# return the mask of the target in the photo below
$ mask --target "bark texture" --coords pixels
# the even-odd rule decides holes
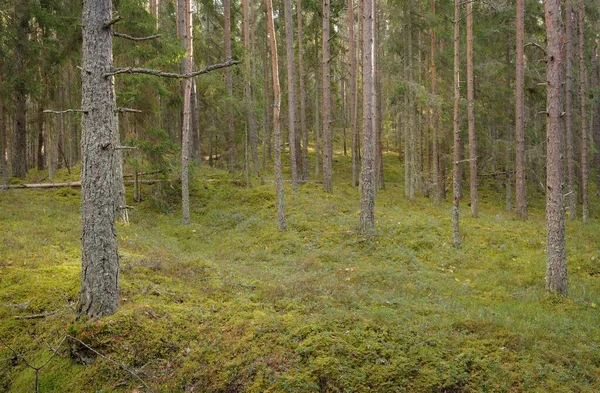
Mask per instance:
[[[516,106],[515,110],[516,116],[515,134],[516,144],[516,212],[518,217],[522,219],[527,219],[526,179],[525,172],[525,144],[524,121],[524,10],[524,0],[517,0],[516,37],[516,85],[515,98]]]
[[[578,13],[579,19],[579,74],[580,112],[581,114],[581,182],[582,204],[582,220],[585,224],[588,220],[589,214],[589,176],[588,147],[589,141],[587,96],[586,81],[585,48],[585,5],[584,0],[580,0]]]
[[[363,117],[363,150],[361,167],[360,188],[361,199],[360,218],[360,232],[367,234],[375,231],[375,218],[374,214],[376,183],[376,178],[375,145],[376,141],[374,124],[375,108],[374,63],[375,50],[374,43],[374,0],[363,0]]]
[[[330,24],[331,0],[323,0],[323,16],[322,60],[322,124],[323,130],[322,134],[323,142],[323,190],[328,193],[333,193],[332,172],[332,156],[333,150],[332,141],[331,118],[331,84],[330,61]]]
[[[478,192],[477,171],[478,167],[477,160],[477,141],[475,129],[475,107],[474,84],[474,70],[473,47],[473,2],[468,0],[467,5],[467,81],[468,123],[470,170],[470,191],[471,213],[473,217],[478,217]]]
[[[305,81],[303,43],[303,27],[302,8],[301,6],[302,0],[297,0],[297,22],[298,30],[297,34],[298,42],[298,63],[299,77],[300,99],[300,130],[302,142],[302,167],[301,174],[302,180],[307,181],[309,178],[309,172],[308,149],[309,140],[308,135],[306,113],[306,92]]]
[[[182,189],[182,206],[183,222],[187,226],[190,222],[189,180],[189,165],[190,143],[191,110],[192,104],[191,100],[192,92],[192,78],[186,78],[183,80],[184,96],[182,142],[182,171],[181,175]],[[192,72],[193,60],[192,22],[191,19],[191,0],[178,0],[185,2],[184,6],[185,16],[185,39],[186,57],[184,73],[189,74]]]
[[[547,255],[546,290],[561,295],[567,295],[567,272],[564,215],[564,205],[563,157],[564,151],[562,110],[562,85],[564,78],[563,70],[564,62],[562,50],[564,44],[563,29],[560,8],[560,0],[545,0],[545,14],[547,41],[547,63],[546,67],[547,91],[547,159],[546,212],[547,239],[546,250]]]
[[[573,132],[573,47],[573,43],[575,39],[573,28],[573,0],[566,0],[566,59],[566,76],[565,87],[566,91],[565,100],[565,116],[567,156],[567,202],[569,213],[569,219],[575,219],[577,214],[577,196],[575,188],[575,174]]]
[[[453,207],[452,211],[453,227],[453,242],[455,247],[458,248],[461,246],[461,242],[459,226],[459,212],[460,190],[460,172],[459,168],[460,154],[459,116],[460,95],[459,48],[459,25],[460,17],[459,0],[454,0],[454,92],[453,133],[454,137],[453,162]]]
[[[117,131],[115,111],[116,107],[112,79],[103,75],[112,69],[112,36],[110,30],[103,26],[112,18],[112,0],[85,0],[83,6],[82,100],[82,107],[86,112],[83,117],[82,154],[82,265],[81,288],[77,315],[93,318],[109,315],[115,312],[119,306],[119,257],[117,247],[117,237],[114,225],[115,215],[114,203],[115,197],[115,173],[114,168],[118,157],[113,145]]]
[[[438,106],[435,101],[432,107],[431,136],[432,134],[432,175],[433,201],[436,206],[440,204],[440,199],[441,193],[439,189],[439,163],[438,140],[438,132],[437,128],[438,120]],[[436,33],[434,27],[431,30],[431,87],[432,95],[435,99],[437,92],[437,79],[436,56],[436,45],[437,47]],[[431,11],[435,16],[435,0],[431,0]]]
[[[284,11],[286,34],[286,50],[287,70],[288,104],[288,130],[290,153],[290,167],[292,184],[294,193],[298,192],[298,178],[297,155],[299,153],[296,148],[296,72],[294,48],[292,6],[291,0],[284,0]]]
[[[287,228],[285,212],[284,190],[283,185],[281,161],[281,148],[280,111],[281,95],[280,90],[278,61],[277,44],[275,34],[275,30],[273,18],[273,9],[272,0],[266,0],[267,12],[267,28],[269,36],[272,70],[273,92],[274,101],[273,106],[273,120],[275,160],[275,173],[276,201],[278,221],[278,226],[280,231],[285,231]]]
[[[233,111],[232,105],[227,105],[227,135],[226,133],[227,140],[228,164],[230,172],[233,172],[235,168],[235,135]],[[231,38],[231,9],[230,0],[223,0],[224,14],[224,35],[225,57],[226,59],[230,59],[232,55]],[[226,85],[228,97],[230,100],[233,95],[233,80],[231,68],[226,68]]]

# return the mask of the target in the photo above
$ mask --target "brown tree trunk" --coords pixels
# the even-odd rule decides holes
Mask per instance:
[[[436,206],[440,204],[440,199],[441,193],[439,189],[439,163],[438,140],[438,132],[437,128],[438,118],[438,106],[436,102],[432,106],[432,119],[431,124],[432,146],[432,175],[433,201]],[[436,45],[437,47],[436,32],[432,26],[431,31],[431,84],[432,96],[436,98],[437,92],[437,80],[436,57]],[[431,11],[435,16],[435,0],[431,0]]]
[[[187,78],[183,80],[184,86],[184,96],[182,142],[182,172],[181,176],[182,188],[182,202],[183,222],[187,226],[190,222],[189,180],[189,169],[190,137],[191,115],[192,104],[191,100],[192,92],[192,78]],[[192,31],[191,8],[191,0],[183,0],[185,3],[185,33],[186,55],[185,68],[184,72],[187,74],[192,72],[193,60],[193,42]]]
[[[566,89],[565,102],[566,142],[567,146],[567,201],[569,213],[569,219],[575,219],[577,212],[577,194],[575,188],[575,174],[573,134],[573,66],[573,43],[575,39],[573,28],[574,14],[572,0],[566,0],[566,59],[566,76],[565,87]]]
[[[563,89],[562,85],[564,77],[563,70],[564,62],[562,50],[564,44],[563,27],[561,17],[560,0],[545,0],[545,14],[547,43],[547,63],[546,67],[547,75],[547,153],[546,215],[547,237],[546,251],[547,255],[546,289],[551,292],[566,296],[568,291],[564,216],[564,198],[563,163],[562,156],[564,152],[562,111],[563,111],[562,98]]]
[[[105,24],[112,19],[112,0],[85,0],[83,4],[82,101],[82,108],[87,112],[83,115],[82,156],[81,172],[82,184],[82,269],[80,297],[77,312],[78,316],[85,316],[95,318],[114,313],[119,308],[119,257],[117,247],[117,237],[114,224],[115,216],[114,202],[115,198],[115,162],[118,158],[114,144],[118,130],[116,126],[116,105],[113,87],[113,78],[108,78],[104,75],[112,69],[112,36],[110,28],[105,28]]]
[[[331,122],[331,85],[330,62],[330,24],[331,0],[323,0],[323,15],[322,26],[323,30],[322,47],[322,100],[323,154],[323,190],[328,193],[333,193],[332,172],[332,156],[333,152]]]
[[[467,5],[467,91],[468,113],[469,154],[470,172],[470,187],[471,213],[473,217],[478,217],[478,207],[477,162],[477,145],[475,127],[475,116],[474,77],[473,44],[473,2],[468,0]]]
[[[243,26],[244,60],[245,85],[244,89],[247,112],[247,120],[249,135],[250,149],[253,161],[253,169],[256,174],[260,171],[260,164],[258,156],[258,142],[257,127],[254,112],[254,104],[252,96],[251,80],[250,70],[251,72],[251,66],[250,62],[252,61],[250,41],[250,14],[249,9],[252,5],[252,0],[242,0],[243,12]]]
[[[297,153],[299,154],[296,148],[296,73],[294,47],[292,8],[291,0],[284,0],[284,11],[286,35],[286,50],[287,70],[288,104],[288,120],[290,155],[290,166],[292,185],[294,193],[297,193],[298,187]]]
[[[273,110],[273,120],[275,159],[275,178],[278,222],[279,230],[284,232],[287,228],[285,213],[284,189],[283,185],[281,161],[281,141],[280,122],[279,118],[280,114],[280,102],[281,104],[279,77],[277,47],[273,17],[273,11],[272,0],[266,0],[267,10],[267,28],[270,39],[270,44],[272,71],[274,101]]]
[[[375,218],[374,214],[376,183],[376,173],[375,144],[376,140],[374,124],[375,109],[374,62],[375,51],[374,40],[374,18],[375,0],[363,0],[363,92],[363,152],[362,156],[360,188],[361,198],[360,221],[360,231],[367,234],[375,231]]]
[[[1,101],[0,106],[0,163],[2,167],[3,181],[4,185],[8,185],[9,180],[8,167],[8,163],[6,158],[7,150],[7,141],[6,118],[6,110],[5,103]]]
[[[302,163],[301,174],[302,180],[307,181],[309,178],[308,143],[309,143],[307,126],[306,111],[306,94],[304,65],[303,58],[304,54],[303,45],[303,29],[301,0],[297,0],[298,51],[299,89],[300,87],[300,130],[302,142],[302,153],[301,151]]]
[[[522,219],[527,219],[526,179],[525,172],[525,144],[524,121],[524,11],[524,0],[517,0],[516,37],[516,95],[515,100],[516,106],[515,110],[516,116],[515,136],[516,142],[516,211],[518,217]]]
[[[460,11],[459,6],[460,0],[454,0],[454,105],[453,122],[454,126],[453,166],[453,212],[452,216],[453,220],[453,242],[455,247],[458,248],[461,246],[461,241],[459,227],[459,212],[460,190],[460,172],[459,168],[460,154],[459,114],[460,97],[459,60],[459,33]]]
[[[593,83],[595,100],[594,105],[594,122],[593,133],[596,151],[595,156],[596,181],[597,195],[600,195],[600,42],[597,41],[594,59],[594,74],[597,82]],[[597,28],[600,32],[600,17],[597,23]],[[600,12],[600,0],[599,0],[597,6],[597,7]]]
[[[585,46],[585,4],[584,0],[579,0],[579,10],[578,14],[579,18],[579,80],[580,101],[581,117],[581,186],[582,202],[582,220],[584,224],[588,221],[589,213],[589,175],[588,152],[589,134],[587,117],[588,115],[586,83]]]
[[[227,130],[226,139],[229,171],[232,172],[235,170],[235,136],[233,110],[233,106],[229,104],[227,106]],[[224,28],[225,58],[228,59],[232,57],[231,38],[231,9],[230,0],[223,0],[224,14]],[[228,67],[226,70],[226,84],[228,99],[232,99],[233,93],[233,83],[232,70]]]
[[[356,58],[356,48],[354,27],[355,23],[353,0],[348,0],[347,19],[348,17],[349,38],[350,76],[351,101],[350,104],[352,143],[352,185],[357,187],[359,179],[358,166],[359,162],[358,161],[358,82]]]

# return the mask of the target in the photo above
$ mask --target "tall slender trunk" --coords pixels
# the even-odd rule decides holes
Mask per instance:
[[[83,4],[82,107],[86,112],[83,116],[82,155],[81,173],[82,183],[82,267],[81,286],[77,315],[94,318],[114,313],[119,308],[119,258],[115,225],[115,212],[113,208],[115,197],[115,162],[118,158],[114,144],[118,133],[115,114],[116,104],[113,87],[113,77],[108,78],[104,75],[112,69],[112,35],[110,29],[105,28],[105,23],[112,18],[112,0],[85,0]]]
[[[251,66],[250,62],[252,61],[250,41],[250,14],[249,9],[253,4],[253,0],[242,0],[243,10],[243,39],[245,55],[244,56],[244,64],[245,84],[244,88],[246,108],[247,108],[247,120],[249,133],[250,149],[253,161],[253,169],[256,174],[260,171],[260,164],[258,156],[258,139],[256,121],[254,113],[254,103],[252,98],[251,75],[250,76]]]
[[[349,35],[350,79],[351,99],[350,107],[351,121],[352,146],[351,148],[352,158],[352,182],[353,186],[358,185],[358,82],[356,58],[356,48],[354,27],[355,23],[353,0],[348,0],[348,7],[347,12]]]
[[[432,120],[431,124],[432,146],[432,175],[433,201],[436,206],[440,204],[440,197],[441,193],[439,189],[439,163],[438,140],[438,132],[437,128],[438,118],[438,105],[434,102],[432,109]],[[436,48],[437,44],[435,28],[431,27],[431,87],[432,95],[435,99],[437,92],[437,80],[436,57]],[[431,0],[431,11],[435,16],[435,0]]]
[[[322,101],[323,152],[323,190],[328,193],[333,193],[332,172],[332,156],[333,152],[331,122],[331,85],[330,62],[330,24],[331,0],[323,0],[323,14],[322,27],[323,31],[322,46]]]
[[[566,77],[565,86],[566,90],[565,101],[566,106],[565,110],[567,157],[567,201],[569,213],[569,219],[575,219],[577,212],[577,194],[575,188],[575,174],[573,134],[573,55],[573,42],[575,38],[573,28],[574,19],[573,0],[566,0],[566,65]]]
[[[587,117],[588,115],[586,83],[585,46],[585,4],[584,0],[579,0],[579,28],[578,32],[579,40],[579,84],[580,98],[581,120],[581,182],[582,204],[582,219],[585,224],[589,216],[589,175],[588,152],[589,134]]]
[[[545,14],[547,41],[547,61],[546,65],[547,95],[547,154],[546,215],[547,237],[546,251],[547,255],[546,284],[546,289],[551,292],[566,296],[568,291],[564,215],[564,198],[563,161],[562,156],[564,152],[562,111],[563,107],[562,102],[564,71],[564,62],[562,50],[564,44],[563,29],[560,6],[560,0],[545,0]]]
[[[189,77],[184,80],[184,99],[183,120],[182,143],[182,172],[181,176],[182,186],[182,200],[183,222],[187,226],[190,222],[189,182],[189,172],[190,136],[192,81]],[[185,68],[184,72],[187,74],[192,72],[193,58],[193,46],[191,12],[191,0],[183,0],[185,3],[185,33],[186,55]]]
[[[471,213],[473,217],[478,217],[477,162],[477,145],[475,127],[475,111],[474,82],[473,36],[473,2],[468,0],[467,5],[467,90],[468,112],[469,155],[470,171],[470,187]]]
[[[301,6],[302,0],[297,0],[297,25],[298,30],[297,34],[298,46],[298,67],[299,77],[300,99],[300,130],[302,142],[302,150],[301,155],[302,159],[301,174],[302,180],[306,181],[309,177],[308,144],[309,140],[308,135],[306,113],[306,95],[304,63],[303,58],[304,54],[303,45],[303,27],[302,8]]]
[[[594,138],[596,152],[595,155],[596,181],[597,187],[597,195],[600,195],[600,42],[597,41],[594,59],[594,74],[596,77],[596,83],[593,83],[595,100],[594,105],[594,126],[592,134]],[[600,17],[597,23],[597,30],[600,31]],[[597,3],[598,10],[600,11],[600,0]]]
[[[8,167],[8,163],[6,158],[7,152],[7,141],[6,118],[6,108],[3,100],[0,104],[0,163],[2,167],[3,179],[4,185],[8,185],[9,181]]]
[[[375,219],[374,212],[376,185],[375,139],[374,118],[375,113],[374,60],[375,52],[374,39],[374,16],[375,0],[363,0],[363,120],[363,151],[361,169],[360,191],[361,195],[360,224],[360,229],[361,233],[372,233],[375,229]]]
[[[381,55],[383,46],[380,42],[380,29],[382,24],[380,22],[380,9],[376,5],[374,0],[374,45],[375,51],[373,60],[374,66],[375,100],[374,124],[376,136],[376,143],[375,147],[376,151],[376,181],[377,185],[376,190],[381,189],[385,189],[383,160],[383,150],[382,135],[383,131],[382,120],[382,103],[381,80],[381,75],[379,65]]]
[[[294,47],[292,8],[291,0],[284,0],[284,11],[286,35],[286,50],[287,70],[288,104],[288,120],[290,155],[290,166],[292,185],[295,194],[298,190],[298,180],[297,157],[298,152],[296,147],[296,73]]]
[[[229,171],[232,172],[235,170],[235,135],[233,111],[232,105],[228,104],[227,107],[227,132],[226,139],[228,158],[228,163]],[[223,0],[224,14],[224,24],[225,58],[228,59],[232,57],[231,36],[231,9],[230,0]],[[233,83],[232,70],[228,67],[226,70],[226,85],[228,98],[232,100],[233,92]]]
[[[522,219],[527,219],[526,179],[525,172],[525,144],[524,121],[524,11],[524,0],[517,0],[516,37],[516,79],[515,100],[516,106],[515,110],[516,116],[515,136],[516,142],[516,211],[518,217]]]
[[[461,246],[461,241],[459,227],[459,212],[460,190],[460,172],[459,168],[460,154],[459,116],[460,93],[459,48],[459,31],[460,13],[459,6],[460,0],[454,0],[454,105],[453,122],[454,128],[453,132],[454,136],[453,157],[453,212],[452,216],[453,220],[453,242],[455,247],[458,248]]]
[[[273,111],[273,125],[275,142],[275,178],[278,222],[280,231],[285,231],[287,227],[285,215],[284,191],[283,184],[281,162],[281,143],[280,120],[279,121],[281,97],[280,92],[277,47],[273,17],[273,11],[272,0],[266,0],[267,10],[267,28],[270,39],[270,46],[272,65],[272,73],[274,100]]]

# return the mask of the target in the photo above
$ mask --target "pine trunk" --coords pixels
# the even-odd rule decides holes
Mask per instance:
[[[374,44],[374,16],[375,0],[363,0],[363,92],[363,150],[361,167],[360,190],[361,198],[360,221],[360,231],[364,234],[368,234],[375,231],[375,219],[374,212],[376,185],[375,133],[374,122],[375,109],[374,64],[375,49]]]
[[[517,0],[516,39],[516,98],[515,96],[516,107],[515,111],[516,115],[515,137],[516,141],[516,211],[518,217],[522,219],[527,219],[526,181],[525,170],[525,144],[524,121],[524,11],[524,0]]]
[[[477,162],[477,150],[475,126],[475,116],[474,77],[473,42],[473,2],[468,0],[467,5],[467,91],[468,113],[469,156],[470,170],[470,189],[471,213],[473,217],[478,217],[478,207]]]
[[[438,140],[438,132],[437,128],[438,118],[438,106],[435,102],[432,106],[432,119],[431,124],[432,146],[432,175],[433,201],[436,206],[440,204],[440,199],[441,193],[439,189],[439,163]],[[431,27],[431,87],[432,95],[435,99],[437,92],[437,80],[436,57],[436,45],[437,47],[436,33],[435,29]],[[431,0],[431,11],[435,16],[435,0]]]
[[[330,24],[331,0],[323,0],[323,21],[322,26],[323,30],[322,47],[322,107],[323,167],[323,190],[328,193],[333,193],[332,172],[332,157],[333,151],[332,142],[331,119],[331,85],[330,62]]]
[[[565,101],[565,115],[567,154],[567,202],[569,213],[569,219],[574,220],[577,214],[577,194],[575,190],[575,177],[573,120],[573,55],[573,43],[575,38],[573,28],[573,0],[566,0],[566,66],[566,77],[565,86],[566,90]]]
[[[460,97],[459,58],[459,23],[460,19],[459,0],[454,0],[454,103],[453,124],[454,128],[453,132],[454,136],[453,157],[453,212],[452,216],[453,220],[453,242],[455,247],[458,248],[461,246],[461,241],[459,227],[459,212],[460,190],[460,172],[459,168],[460,154],[459,114]]]
[[[292,185],[295,194],[298,190],[298,180],[297,157],[298,152],[296,148],[296,74],[293,31],[293,20],[292,13],[293,13],[291,0],[284,0],[284,11],[286,35],[286,50],[287,70],[288,104],[288,132],[290,151],[290,166]]]
[[[303,58],[304,54],[303,47],[303,27],[302,8],[301,6],[302,0],[298,0],[297,3],[298,49],[298,63],[299,77],[300,99],[300,130],[302,142],[302,150],[301,154],[302,158],[301,174],[302,180],[307,181],[309,177],[308,144],[309,144],[306,113],[306,95],[304,63]]]
[[[113,87],[113,78],[107,78],[104,74],[112,70],[112,36],[110,28],[105,28],[105,24],[112,19],[112,0],[85,0],[83,6],[82,107],[86,112],[83,117],[82,154],[81,174],[82,182],[82,269],[80,297],[77,312],[78,316],[94,318],[112,314],[119,308],[119,257],[117,247],[117,237],[114,224],[115,218],[115,173],[114,169],[118,156],[114,144],[118,131],[116,123],[116,105]]]
[[[227,105],[227,130],[226,139],[229,171],[232,172],[235,170],[235,135],[233,111],[233,106],[228,103]],[[225,58],[228,59],[232,57],[231,34],[231,9],[230,0],[223,0],[224,14],[224,34]],[[228,98],[230,101],[233,97],[233,81],[232,70],[228,67],[226,70],[226,85]]]
[[[564,200],[563,159],[564,149],[563,134],[562,105],[564,61],[562,51],[564,43],[563,28],[561,17],[560,0],[545,0],[545,14],[547,41],[547,62],[546,66],[547,76],[547,154],[546,215],[547,237],[546,251],[547,255],[546,289],[551,292],[566,296],[568,291],[567,280],[566,249],[564,215]]]
[[[282,175],[281,154],[280,110],[281,97],[280,90],[278,62],[277,46],[275,34],[275,30],[273,18],[273,11],[272,0],[266,0],[267,10],[267,27],[270,40],[270,44],[272,71],[273,91],[274,98],[273,111],[273,120],[275,159],[275,178],[278,222],[279,230],[284,232],[287,228],[285,213],[284,191]]]
[[[584,0],[579,0],[579,30],[579,82],[580,102],[581,124],[581,184],[582,206],[582,220],[585,224],[588,220],[589,214],[589,175],[588,152],[588,145],[589,141],[587,96],[586,85],[585,44],[585,4]]]

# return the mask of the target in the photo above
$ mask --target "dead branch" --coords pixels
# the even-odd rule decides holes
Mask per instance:
[[[123,107],[118,107],[116,111],[120,113],[143,113],[141,110],[129,108]]]
[[[145,41],[149,40],[156,39],[162,36],[161,34],[157,34],[145,37],[135,37],[122,33],[117,32],[113,32],[113,36],[130,40],[139,42],[140,41]]]
[[[44,110],[43,113],[59,114],[72,113],[89,113],[85,110],[79,109],[69,109],[60,111],[56,110]]]
[[[524,48],[531,46],[535,47],[539,49],[546,55],[547,55],[546,49],[539,44],[534,42],[530,42],[526,44],[525,43]]]
[[[232,59],[228,59],[226,62],[214,64],[194,72],[185,74],[171,73],[153,69],[137,68],[127,67],[129,68],[119,68],[115,69],[111,72],[103,76],[108,77],[120,74],[143,74],[161,77],[179,79],[184,79],[191,78],[217,70],[239,64],[240,61]]]
[[[146,383],[143,379],[132,370],[123,364],[108,357],[102,354],[91,347],[82,341],[70,335],[65,335],[70,339],[75,341],[82,345],[86,348],[105,360],[118,366],[127,372],[136,379],[141,382],[148,391],[153,392],[153,391]]]
[[[81,184],[80,180],[75,182],[53,183],[22,184],[6,185],[0,185],[0,189],[40,189],[63,188],[81,188]],[[170,180],[160,179],[153,179],[149,180],[143,180],[139,183],[150,185],[163,182],[167,182]],[[126,184],[133,184],[136,182],[133,180],[127,180],[123,182]]]
[[[116,16],[116,17],[109,21],[105,23],[103,27],[104,29],[108,29],[115,24],[123,20],[123,17],[121,16]]]
[[[51,316],[59,312],[61,310],[56,310],[48,312],[38,314],[19,316],[15,316],[14,319],[22,320],[37,319],[45,318],[49,316]]]

